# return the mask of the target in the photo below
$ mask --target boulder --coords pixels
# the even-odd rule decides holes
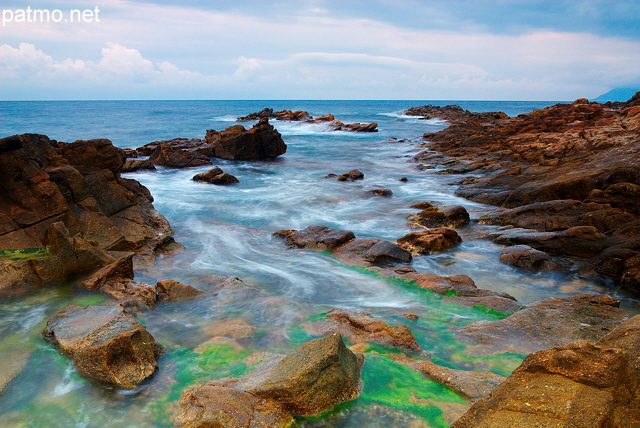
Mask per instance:
[[[205,295],[204,292],[195,288],[190,285],[184,284],[174,280],[163,280],[157,282],[156,286],[157,292],[157,301],[173,301],[190,299],[200,297]]]
[[[204,182],[212,184],[223,185],[230,184],[239,183],[239,180],[234,176],[230,174],[223,172],[221,168],[215,167],[203,173],[196,174],[192,179],[196,181]]]
[[[397,245],[387,241],[379,241],[369,248],[364,254],[364,258],[368,261],[373,263],[390,262],[402,262],[407,263],[411,261],[412,257],[410,252],[402,248]]]
[[[364,173],[361,172],[357,169],[355,169],[350,171],[339,176],[338,177],[338,181],[353,181],[360,180],[364,179]]]
[[[198,426],[204,416],[225,422],[223,426],[285,426],[291,420],[291,415],[308,416],[320,413],[340,404],[358,398],[361,388],[360,373],[364,358],[363,354],[357,355],[346,348],[340,335],[336,333],[317,339],[310,340],[286,356],[274,356],[265,360],[243,377],[215,380],[197,388],[185,392],[180,402],[178,421],[182,426]],[[272,423],[259,422],[264,418]],[[249,425],[245,421],[254,421]],[[236,403],[234,397],[239,397]]]
[[[312,119],[311,115],[305,111],[297,110],[298,111],[284,110],[273,113],[273,116],[278,120],[293,121],[297,121],[306,122]]]
[[[555,346],[565,346],[580,340],[595,342],[620,325],[627,317],[626,313],[619,309],[619,301],[611,296],[605,295],[584,294],[570,297],[558,298],[554,297],[526,305],[523,309],[505,318],[494,321],[479,321],[454,330],[457,337],[461,342],[473,346],[467,351],[479,355],[489,355],[501,352],[510,352],[526,354]]]
[[[344,124],[341,129],[342,130],[356,132],[378,132],[377,125],[379,124],[375,123],[353,123],[351,124]]]
[[[630,363],[627,353],[618,349],[608,349],[588,343],[581,343],[540,351],[529,355],[510,377],[493,391],[490,397],[476,402],[469,411],[453,424],[454,428],[489,427],[493,428],[529,426],[550,427],[611,427],[634,426],[629,413],[638,379]]]
[[[325,226],[310,226],[306,228],[291,233],[284,239],[290,244],[300,247],[322,251],[333,250],[342,245],[354,239],[355,235],[350,231],[329,228]]]
[[[116,304],[84,306],[68,305],[47,321],[47,325],[42,334],[44,339],[58,347],[62,353],[73,361],[76,369],[82,376],[99,383],[127,389],[134,388],[156,371],[157,367],[156,358],[162,353],[162,347],[156,343],[152,335],[148,333],[145,327],[124,311],[123,306]]]
[[[499,258],[501,262],[524,269],[536,271],[544,271],[557,270],[559,267],[551,258],[547,253],[537,250],[525,245],[516,245],[503,250]]]
[[[247,130],[241,125],[237,125],[230,127],[223,131],[208,130],[205,139],[205,143],[211,147],[215,157],[234,160],[265,159],[270,159],[281,155],[286,152],[287,147],[280,134],[268,121],[268,119],[262,119],[249,130]]]
[[[203,140],[196,138],[174,138],[170,140],[155,141],[148,143],[143,146],[136,149],[137,154],[145,156],[149,156],[154,153],[159,146],[163,145],[167,147],[180,149],[205,155],[210,156],[210,153]]]
[[[207,156],[193,151],[187,151],[177,147],[170,146],[164,143],[158,145],[149,157],[149,161],[155,164],[175,168],[184,168],[201,166],[206,165],[210,165],[211,163]]]
[[[401,247],[409,251],[414,255],[425,254],[429,254],[444,251],[462,242],[462,240],[456,231],[452,229],[442,227],[418,232],[411,232],[395,241]]]
[[[252,113],[248,115],[240,117],[237,118],[237,121],[247,121],[260,120],[264,118],[270,119],[271,118],[275,118],[274,112],[272,108],[265,108],[258,112]]]
[[[470,221],[469,213],[467,211],[463,206],[456,205],[438,207],[430,206],[418,213],[409,217],[410,223],[426,228],[445,227],[455,229],[458,227],[467,225]]]

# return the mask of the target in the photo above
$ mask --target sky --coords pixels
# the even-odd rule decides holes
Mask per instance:
[[[581,97],[594,98],[616,87],[640,88],[640,0],[560,0],[546,1],[472,0],[264,1],[144,0],[44,1],[6,0],[1,3],[3,21],[0,30],[0,100],[169,99],[396,99],[419,100],[573,100]]]

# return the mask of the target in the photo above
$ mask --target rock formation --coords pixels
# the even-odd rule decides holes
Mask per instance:
[[[205,144],[211,147],[212,155],[219,158],[235,160],[260,159],[268,159],[277,157],[285,153],[287,148],[279,133],[268,121],[268,119],[262,119],[249,130],[247,130],[241,125],[237,125],[230,127],[223,131],[208,130],[205,139]]]
[[[113,146],[109,140],[101,139],[68,143],[56,142],[43,135],[25,134],[0,139],[0,169],[6,178],[0,192],[0,249],[49,248],[45,257],[13,261],[0,257],[0,296],[14,295],[49,282],[61,280],[95,269],[114,260],[108,253],[112,251],[135,251],[158,248],[172,232],[166,219],[153,208],[151,195],[147,189],[134,180],[122,178],[120,174],[125,158],[123,151]]]

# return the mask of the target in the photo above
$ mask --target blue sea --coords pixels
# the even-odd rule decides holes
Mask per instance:
[[[0,303],[0,361],[11,359],[16,351],[31,353],[29,364],[49,365],[51,370],[20,374],[0,400],[0,415],[16,425],[37,426],[36,416],[54,426],[165,426],[169,420],[162,409],[179,397],[164,380],[188,361],[203,361],[194,352],[205,339],[202,334],[212,323],[239,318],[255,326],[262,335],[238,345],[254,351],[287,352],[306,335],[301,327],[307,318],[337,307],[370,312],[389,321],[403,313],[417,313],[424,321],[413,329],[419,344],[441,364],[460,369],[509,373],[522,357],[504,356],[494,366],[482,359],[452,357],[448,327],[492,317],[484,313],[471,313],[468,309],[445,306],[421,294],[341,263],[326,254],[289,249],[271,233],[281,229],[300,229],[313,224],[352,230],[356,236],[394,240],[411,231],[406,217],[417,211],[409,206],[423,201],[464,205],[474,218],[494,209],[453,195],[461,177],[436,174],[440,167],[420,171],[411,158],[422,149],[422,134],[446,128],[447,122],[406,116],[403,110],[425,104],[443,105],[456,104],[472,111],[502,111],[514,117],[557,102],[411,101],[305,101],[262,100],[256,101],[134,101],[0,102],[0,136],[36,132],[64,142],[108,137],[117,147],[136,148],[150,142],[178,137],[203,138],[208,129],[222,130],[237,123],[236,118],[265,108],[303,110],[314,116],[330,113],[343,123],[378,123],[379,133],[334,132],[320,124],[272,121],[288,146],[287,153],[272,161],[234,161],[213,159],[215,165],[239,178],[239,185],[217,186],[193,182],[192,176],[209,168],[163,169],[125,174],[148,187],[155,199],[154,206],[166,216],[185,250],[175,256],[160,258],[152,269],[140,268],[135,278],[144,281],[172,278],[206,290],[207,278],[217,275],[231,275],[271,297],[269,306],[262,300],[226,303],[230,297],[213,295],[189,303],[163,306],[139,318],[169,351],[154,381],[134,392],[108,391],[94,386],[75,375],[69,363],[37,338],[48,317],[69,302],[94,302],[96,298],[73,288],[45,290],[20,301]],[[460,230],[464,243],[448,252],[415,258],[411,265],[420,272],[469,275],[479,287],[508,293],[525,303],[553,296],[608,292],[622,298],[622,307],[635,314],[639,302],[581,277],[577,272],[529,273],[499,263],[500,246],[475,236],[492,227],[476,225]],[[444,390],[427,397],[411,391],[414,397],[444,403],[429,410],[406,404],[405,390],[396,384],[373,389],[365,383],[362,398],[324,418],[337,426],[409,426],[446,426],[453,401]],[[347,183],[322,178],[330,173],[341,174],[356,168],[366,174],[363,181]],[[393,190],[392,198],[366,198],[365,192],[378,186]],[[364,368],[367,377],[387,363],[372,357]],[[375,408],[394,416],[390,424],[382,425]],[[295,426],[324,426],[322,421],[298,420]],[[399,388],[396,399],[380,392]]]

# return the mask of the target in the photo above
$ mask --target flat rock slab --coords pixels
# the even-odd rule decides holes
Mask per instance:
[[[308,228],[293,232],[285,238],[287,242],[296,246],[321,251],[332,250],[354,239],[355,235],[351,231],[329,228],[325,226],[309,226]]]
[[[161,354],[162,348],[147,331],[145,327],[137,321],[118,304],[82,306],[68,305],[51,318],[42,334],[44,339],[56,345],[62,353],[73,361],[77,371],[86,378],[101,383],[122,388],[134,388],[157,370],[156,358]]]

